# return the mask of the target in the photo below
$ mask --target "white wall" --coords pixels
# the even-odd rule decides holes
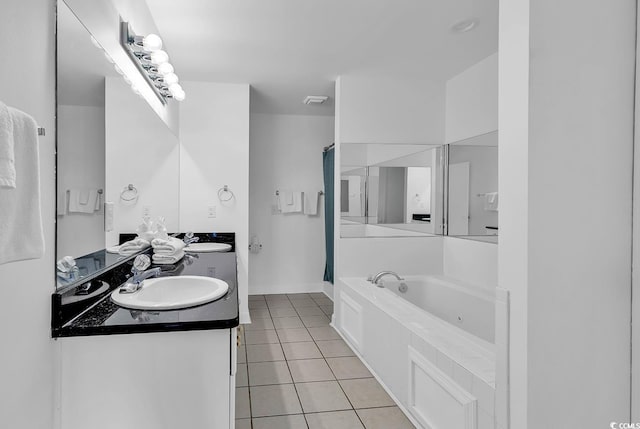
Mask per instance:
[[[340,141],[344,143],[409,143],[442,144],[444,140],[444,117],[445,89],[443,84],[419,80],[376,78],[348,75],[340,76],[340,100],[336,99],[336,104],[341,102],[340,113],[343,121],[340,127]]]
[[[640,249],[640,131],[640,97],[636,97],[635,104],[635,124],[634,147],[634,172],[633,176],[634,180],[633,195],[633,249]],[[632,406],[631,415],[631,421],[640,421],[640,351],[640,329],[636,328],[632,332],[632,395],[631,402]],[[633,252],[632,269],[632,297],[640,297],[640,252],[636,250]],[[632,320],[636,321],[640,320],[640,299],[632,298]],[[640,34],[637,33],[636,54],[636,70],[640,70],[640,56],[638,52],[638,46],[640,46]],[[640,87],[640,73],[636,72],[636,88]],[[636,26],[640,25],[640,13],[637,17]]]
[[[446,142],[450,143],[494,131],[498,128],[498,54],[494,53],[446,82]]]
[[[247,293],[248,286],[249,172],[249,86],[245,84],[227,84],[196,82],[182,82],[188,97],[180,105],[180,230],[199,232],[235,232],[238,263],[238,273],[241,321],[248,319]],[[236,197],[227,203],[219,201],[217,191],[227,184]],[[215,207],[216,217],[210,218],[208,213],[211,206]]]
[[[568,427],[606,427],[613,421],[624,422],[630,419],[630,317],[631,205],[635,27],[635,2],[627,0],[566,2],[511,0],[500,3],[500,205],[499,284],[511,293],[510,332],[511,428]]]
[[[466,239],[450,237],[443,237],[443,274],[450,277],[461,280],[468,283],[492,289],[496,287],[498,283],[498,245],[495,243],[489,243]]]
[[[120,77],[108,77],[105,83],[105,102],[106,178],[105,195],[106,201],[114,202],[114,220],[113,231],[106,233],[107,245],[118,244],[118,233],[135,233],[137,227],[141,222],[146,206],[153,218],[160,216],[165,217],[168,232],[175,232],[180,230],[179,195],[180,169],[178,139],[140,97],[136,96]],[[136,204],[123,202],[120,198],[121,191],[130,183],[137,187],[139,197]]]
[[[308,192],[315,196],[317,192],[324,189],[322,155],[323,147],[333,143],[334,118],[323,116],[281,115],[251,114],[250,162],[250,207],[249,228],[250,236],[256,235],[263,246],[260,253],[250,253],[249,294],[316,292],[322,290],[325,258],[324,214],[324,197],[319,197],[318,216],[308,216],[301,213],[285,214],[274,214],[272,210],[275,190],[294,190]]]
[[[0,52],[4,58],[0,86],[0,97],[3,102],[32,115],[41,127],[46,127],[46,136],[39,138],[41,198],[45,240],[45,256],[41,259],[0,265],[0,286],[2,293],[0,304],[0,338],[2,345],[0,356],[0,428],[48,429],[53,427],[53,342],[50,337],[50,309],[51,295],[54,291],[55,225],[55,184],[54,172],[55,128],[54,3],[47,0],[8,0],[3,3],[3,15],[12,19],[5,19],[0,27]]]
[[[58,105],[58,154],[57,181],[58,195],[63,195],[70,189],[105,189],[105,107]],[[104,212],[102,209],[91,214],[71,213],[57,216],[57,254],[61,256],[69,255],[77,257],[105,248],[104,219]]]

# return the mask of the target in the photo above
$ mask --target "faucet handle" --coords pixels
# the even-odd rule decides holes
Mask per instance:
[[[138,255],[135,259],[133,264],[132,271],[135,274],[140,273],[144,271],[151,265],[151,261],[148,255],[144,254],[142,255]]]
[[[183,239],[183,242],[188,245],[189,244],[200,241],[199,240],[199,237],[194,237],[194,233],[190,231],[186,233]]]

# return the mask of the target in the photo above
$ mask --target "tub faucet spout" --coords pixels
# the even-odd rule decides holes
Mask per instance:
[[[405,280],[396,273],[392,271],[382,271],[373,276],[370,281],[379,287],[384,287],[381,281],[383,277],[387,275],[391,275],[395,277],[396,279],[400,281]]]

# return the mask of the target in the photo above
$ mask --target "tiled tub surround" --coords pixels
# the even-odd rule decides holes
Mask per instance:
[[[340,278],[335,291],[336,308],[334,323],[343,337],[356,351],[418,427],[431,428],[491,429],[496,427],[494,410],[496,362],[494,345],[435,316],[386,288],[379,288],[362,278]],[[451,291],[442,290],[444,278],[439,277],[431,293],[423,297],[437,302],[438,298],[446,298],[440,310],[447,306],[450,298],[463,301],[459,307],[472,312],[479,296],[492,299],[481,291],[469,291],[469,298],[465,304],[464,292],[468,286],[451,281]],[[490,305],[475,308],[490,314],[474,314],[475,319],[491,323],[494,319],[494,306]],[[416,288],[415,278],[408,277],[410,287]],[[388,281],[387,286],[394,287],[399,283]],[[487,327],[489,331],[493,337],[493,327]],[[422,288],[428,290],[430,286],[423,284]]]
[[[236,429],[364,429],[402,429],[414,427],[350,348],[329,324],[333,308],[332,302],[322,294],[253,295],[248,298],[252,324],[246,325],[238,352],[238,368],[236,378]]]

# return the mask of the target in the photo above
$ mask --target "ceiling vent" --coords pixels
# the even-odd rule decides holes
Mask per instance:
[[[318,105],[322,104],[327,101],[329,97],[327,96],[307,96],[303,101],[304,104],[309,105]]]

